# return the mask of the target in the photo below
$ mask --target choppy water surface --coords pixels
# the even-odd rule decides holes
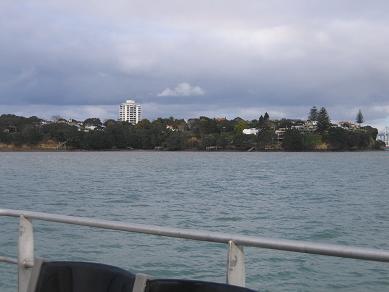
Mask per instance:
[[[353,153],[223,153],[88,152],[84,153],[0,153],[0,208],[23,209],[175,227],[210,230],[289,239],[295,239],[389,249],[389,152]],[[225,278],[226,245],[108,231],[35,221],[36,254],[45,258],[102,262],[161,277],[179,277],[223,282]],[[247,286],[264,291],[389,291],[389,264],[291,253],[251,248],[246,248],[247,272]],[[0,255],[16,256],[17,220],[12,218],[1,218]],[[0,264],[0,291],[16,291],[16,269],[12,266]]]

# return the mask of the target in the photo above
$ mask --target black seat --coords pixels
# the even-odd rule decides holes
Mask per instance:
[[[79,262],[43,262],[41,266],[34,287],[33,292],[130,292],[132,291],[135,278],[135,275],[129,272],[119,268],[103,264]]]
[[[254,290],[237,286],[232,285],[209,282],[186,280],[162,279],[158,279],[156,280],[148,280],[146,284],[145,292],[254,292]]]
[[[80,262],[70,262],[64,261],[46,262],[36,258],[32,272],[28,290],[28,292],[254,292],[254,290],[226,284],[199,281],[171,279],[151,279],[148,275],[139,274],[135,275],[125,270],[116,267],[103,264]]]

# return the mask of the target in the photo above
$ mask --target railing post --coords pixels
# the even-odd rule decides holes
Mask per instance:
[[[233,241],[229,241],[228,246],[227,272],[227,283],[233,285],[245,287],[245,261],[243,247],[236,245]]]
[[[32,268],[34,264],[34,247],[33,230],[33,226],[31,220],[21,215],[20,218],[19,229],[18,252],[18,292],[27,292],[29,281],[31,276]]]

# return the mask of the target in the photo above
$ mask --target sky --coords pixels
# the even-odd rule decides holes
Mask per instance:
[[[58,115],[68,118],[84,119],[92,116],[105,119],[118,117],[118,104],[132,98],[142,105],[145,118],[167,117],[188,118],[201,116],[255,119],[267,110],[272,118],[306,118],[311,106],[326,107],[333,120],[354,120],[358,109],[363,111],[366,123],[382,128],[389,123],[389,1],[331,0],[270,0],[173,0],[149,1],[115,0],[111,1],[87,0],[0,0],[0,112],[47,118]]]

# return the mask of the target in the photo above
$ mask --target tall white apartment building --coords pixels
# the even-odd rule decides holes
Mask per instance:
[[[128,122],[134,125],[138,123],[141,119],[141,107],[138,103],[137,105],[134,100],[126,100],[126,102],[121,104],[120,106],[119,115],[119,120]]]

